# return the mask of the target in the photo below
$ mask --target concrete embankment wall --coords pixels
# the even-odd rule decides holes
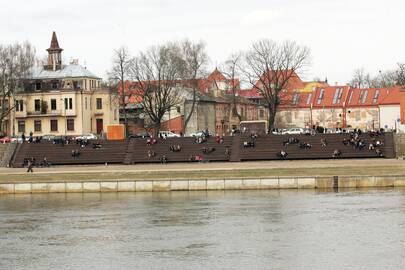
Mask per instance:
[[[394,135],[395,147],[397,157],[405,157],[405,134],[401,134],[396,134]]]
[[[386,187],[405,187],[405,175],[401,176],[355,176],[333,177],[295,177],[248,179],[224,179],[202,180],[116,180],[90,181],[76,182],[72,181],[62,182],[42,182],[24,183],[20,182],[16,183],[0,183],[0,194],[41,193],[65,193],[98,192],[150,192],[173,191],[222,190],[254,190],[277,189],[310,189],[341,188],[363,188]]]

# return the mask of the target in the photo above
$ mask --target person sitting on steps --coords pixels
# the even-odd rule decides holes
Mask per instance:
[[[335,149],[332,155],[333,158],[340,158],[342,156],[342,152],[338,149]]]
[[[282,159],[283,159],[287,158],[288,154],[286,151],[282,150],[281,151],[277,153],[277,156]]]

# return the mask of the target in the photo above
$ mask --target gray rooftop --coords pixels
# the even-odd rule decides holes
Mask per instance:
[[[98,78],[98,77],[82,66],[74,64],[70,64],[72,65],[66,65],[60,70],[52,71],[54,70],[47,70],[45,69],[41,66],[36,66],[32,68],[32,72],[31,73],[27,78],[28,79],[53,79],[74,78],[81,77]]]

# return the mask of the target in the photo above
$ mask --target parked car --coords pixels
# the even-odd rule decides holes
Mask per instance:
[[[192,133],[191,132],[190,136],[195,137],[203,137],[201,136],[206,135],[206,132],[204,131],[197,131]],[[213,136],[214,135],[210,132],[208,132],[209,136]]]
[[[149,138],[151,137],[149,133],[147,132],[142,132],[140,133],[132,134],[128,136],[129,139],[134,138]]]
[[[95,140],[99,138],[94,134],[92,133],[90,133],[80,136],[75,137],[76,140]]]
[[[11,138],[6,136],[1,138],[0,139],[0,143],[10,143],[11,142]]]
[[[42,140],[53,141],[55,137],[56,136],[51,134],[47,134],[42,136]]]
[[[159,137],[164,136],[168,137],[166,138],[175,137],[180,137],[180,135],[172,132],[170,131],[159,131]]]
[[[283,133],[285,134],[293,135],[300,134],[304,134],[304,129],[302,128],[292,128],[288,129],[288,130]]]
[[[12,142],[15,142],[22,143],[23,140],[22,139],[21,135],[19,136],[14,136],[10,138],[11,143]],[[26,136],[25,141],[28,141],[29,140],[29,136]]]

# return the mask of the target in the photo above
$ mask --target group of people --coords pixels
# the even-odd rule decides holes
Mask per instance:
[[[222,136],[216,135],[215,140],[218,144],[223,144],[224,142],[224,138]]]
[[[251,133],[249,137],[249,140],[245,140],[243,143],[243,147],[246,148],[254,148],[256,144],[256,139],[258,138],[258,134],[256,133]]]
[[[35,158],[33,157],[30,158],[26,158],[24,159],[24,163],[23,165],[27,167],[27,172],[33,172],[33,168],[34,166],[41,167],[50,167],[51,165],[50,161],[49,163],[46,157],[44,157],[42,161],[38,163],[37,163]]]
[[[171,145],[169,148],[170,151],[173,152],[179,152],[181,151],[181,147],[178,143],[177,145]]]
[[[209,154],[215,151],[216,149],[213,147],[204,147],[201,149],[202,153],[207,154]]]
[[[79,150],[76,149],[71,151],[71,156],[74,158],[78,158],[80,155],[81,154]]]
[[[192,162],[203,162],[204,160],[203,156],[201,155],[193,155],[189,157],[189,161]]]
[[[148,138],[146,141],[146,145],[148,146],[152,145],[157,144],[157,139],[155,138]]]

